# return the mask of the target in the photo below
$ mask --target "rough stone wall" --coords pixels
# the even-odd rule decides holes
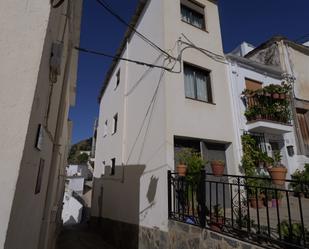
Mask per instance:
[[[125,223],[107,219],[101,219],[94,222],[101,225],[102,234],[106,241],[113,245],[118,249],[230,249],[234,248],[241,249],[257,249],[261,247],[235,239],[231,237],[205,229],[202,229],[198,227],[174,221],[169,220],[169,232],[164,232],[156,228],[152,228],[140,227],[137,225]]]
[[[174,221],[169,221],[169,236],[168,234],[169,247],[165,248],[174,249],[228,249],[232,248],[245,249],[255,249],[262,248],[251,244],[247,243],[228,236],[205,229],[202,229],[198,227]]]

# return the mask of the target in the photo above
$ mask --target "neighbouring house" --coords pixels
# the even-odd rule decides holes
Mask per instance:
[[[249,132],[257,141],[262,151],[266,153],[273,158],[275,153],[278,152],[283,156],[281,161],[287,168],[289,174],[294,173],[295,170],[304,166],[299,163],[298,157],[293,152],[293,148],[296,148],[296,137],[295,122],[291,113],[291,101],[284,95],[284,99],[273,99],[271,95],[267,90],[275,86],[281,87],[283,82],[287,84],[286,73],[277,65],[266,65],[263,63],[246,58],[245,55],[252,51],[256,47],[244,42],[233,51],[226,56],[229,62],[228,69],[231,88],[232,108],[233,108],[235,132],[237,135],[236,145],[238,162],[241,162],[242,152],[242,147],[241,136]]]
[[[294,167],[290,169],[303,168],[305,164],[309,162],[309,93],[309,72],[308,68],[309,60],[309,50],[308,43],[301,44],[291,41],[286,38],[279,36],[275,36],[251,51],[245,55],[245,58],[267,65],[278,67],[287,74],[286,76],[292,85],[292,115],[294,123],[293,129],[295,136],[288,142],[293,143],[294,139],[296,141],[296,145],[293,151],[294,154],[292,159]]]
[[[72,225],[80,223],[82,220],[83,208],[83,204],[72,195],[72,191],[68,191],[64,193],[63,203],[62,218],[64,226],[65,225]]]
[[[77,72],[78,52],[74,50],[74,46],[78,46],[79,42],[82,5],[82,0],[48,1],[14,1],[8,0],[0,2],[1,47],[0,45],[1,65],[0,74],[1,80],[0,103],[0,136],[1,144],[0,157],[2,162],[0,180],[1,191],[0,200],[0,248],[46,249],[54,248],[57,232],[61,223],[61,213],[64,187],[64,179],[66,160],[70,143],[72,124],[68,119],[69,107],[75,104],[75,93]]]
[[[151,0],[140,2],[131,24],[136,29],[169,54],[158,51],[144,41],[133,29],[128,29],[118,51],[117,56],[145,62],[166,68],[147,67],[115,59],[107,74],[100,95],[100,109],[97,132],[94,177],[94,189],[91,215],[103,219],[103,224],[108,224],[104,233],[109,239],[122,237],[122,242],[116,242],[118,248],[149,248],[144,243],[155,243],[155,237],[160,236],[161,248],[167,248],[169,227],[168,212],[168,194],[167,171],[175,169],[175,153],[179,148],[190,147],[201,153],[204,159],[210,160],[219,159],[226,162],[225,172],[231,174],[238,173],[235,144],[236,136],[234,132],[230,93],[225,60],[222,47],[217,1],[209,0],[191,1],[187,0],[175,1]],[[147,237],[147,233],[153,234],[153,240]]]

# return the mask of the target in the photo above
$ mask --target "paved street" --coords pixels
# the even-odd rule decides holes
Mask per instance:
[[[82,225],[68,226],[70,227],[64,227],[63,230],[59,236],[57,241],[57,245],[56,248],[59,249],[117,249],[112,247],[105,242],[103,240],[101,235],[100,234],[98,229],[91,228],[84,224],[80,224]]]

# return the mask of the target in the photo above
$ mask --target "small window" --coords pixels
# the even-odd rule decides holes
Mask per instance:
[[[103,133],[103,137],[106,137],[108,132],[108,120],[106,120],[104,124]]]
[[[116,81],[115,90],[116,90],[120,82],[120,69],[119,69],[116,75]]]
[[[205,30],[205,22],[204,9],[203,7],[188,0],[183,0],[181,4],[181,20],[198,28]]]
[[[194,99],[206,102],[213,103],[211,88],[210,71],[207,71],[190,65],[184,64],[184,71],[185,91],[185,95],[187,98]]]
[[[117,131],[118,119],[118,114],[116,114],[113,118],[113,133],[114,135]]]
[[[36,180],[35,190],[35,194],[39,194],[41,190],[42,180],[43,179],[44,167],[45,161],[42,159],[40,159],[39,164],[38,172]]]
[[[114,175],[115,175],[115,172],[116,160],[117,159],[113,158],[111,160],[111,173],[109,174]]]
[[[262,89],[263,84],[261,82],[253,80],[247,78],[245,79],[246,89],[249,90],[255,91],[257,90]]]

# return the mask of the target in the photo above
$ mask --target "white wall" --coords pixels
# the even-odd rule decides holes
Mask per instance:
[[[215,105],[207,104],[185,99],[183,74],[174,74],[166,72],[163,76],[160,69],[152,69],[147,72],[147,68],[129,63],[120,62],[115,71],[101,101],[96,149],[94,192],[92,215],[137,224],[151,228],[156,228],[167,231],[167,169],[174,169],[174,159],[173,136],[180,135],[233,143],[234,139],[225,65],[212,60],[196,50],[188,49],[184,54],[184,60],[212,70],[212,85]],[[199,45],[223,56],[220,28],[217,6],[210,1],[205,0],[201,1],[206,7],[208,32],[202,31],[182,22],[180,15],[180,1],[168,1],[152,0],[142,17],[137,29],[162,48],[176,55],[177,51],[176,42],[183,32]],[[123,57],[162,65],[163,61],[157,52],[135,35],[128,42]],[[116,157],[116,176],[110,176],[107,171],[103,178],[99,179],[104,171],[102,161],[109,165],[112,157]],[[114,136],[110,134],[112,117],[117,111],[119,116],[119,131]],[[114,92],[115,76],[119,67],[121,68],[121,80],[118,89]],[[230,148],[228,152],[228,159],[229,165],[234,165],[234,150]],[[109,123],[109,134],[103,139],[103,128],[106,118]],[[178,65],[174,70],[180,70]],[[156,99],[151,103],[152,98]]]
[[[246,87],[245,80],[246,78],[250,79],[255,80],[262,83],[264,87],[271,84],[276,84],[280,85],[283,79],[279,72],[277,75],[276,75],[265,72],[263,72],[259,69],[248,66],[244,66],[238,63],[231,60],[228,67],[229,69],[229,80],[231,88],[233,112],[234,114],[235,130],[235,134],[237,134],[237,155],[236,164],[239,165],[241,160],[242,155],[241,136],[244,131],[248,131],[247,120],[244,114],[246,110],[246,107],[241,99],[242,92]],[[281,140],[285,142],[284,146],[281,151],[283,158],[283,163],[287,166],[289,174],[294,172],[297,167],[296,156],[292,157],[288,156],[286,146],[291,145],[295,146],[295,136],[294,132],[290,132],[282,135],[270,134],[265,133],[265,144],[268,151],[270,147],[269,140]]]
[[[0,248],[12,248],[27,248],[32,249],[38,247],[44,209],[48,209],[48,213],[54,209],[54,203],[58,202],[61,195],[63,183],[57,174],[64,174],[64,166],[68,146],[69,130],[67,119],[69,104],[74,102],[68,98],[75,94],[70,91],[76,83],[72,83],[73,77],[68,77],[67,63],[68,53],[67,41],[69,32],[67,25],[61,70],[57,83],[53,87],[50,102],[50,115],[47,117],[51,84],[49,78],[49,66],[51,51],[51,42],[61,41],[62,34],[65,22],[66,4],[58,9],[51,11],[49,2],[29,1],[23,2],[10,0],[0,2],[0,26],[2,33],[0,53],[2,62],[0,71],[2,91],[0,93],[0,124],[1,128],[0,135],[0,140],[7,142],[0,145],[1,149],[0,156],[3,162],[3,173],[0,177],[0,183],[3,193],[0,197]],[[41,190],[39,194],[34,193],[38,171],[40,158],[45,159]],[[43,146],[41,151],[34,147],[37,130],[40,123],[44,126]],[[53,156],[53,143],[56,136],[56,127],[58,127],[58,142],[61,146]],[[53,200],[50,206],[45,203],[48,188],[53,194]],[[67,95],[60,97],[65,88]],[[52,166],[52,156],[57,158]],[[69,82],[63,90],[63,82]],[[80,33],[75,29],[74,37]],[[61,108],[61,119],[57,118]],[[60,99],[64,100],[60,109]],[[49,182],[50,175],[55,177]],[[74,74],[74,70],[69,72]]]

